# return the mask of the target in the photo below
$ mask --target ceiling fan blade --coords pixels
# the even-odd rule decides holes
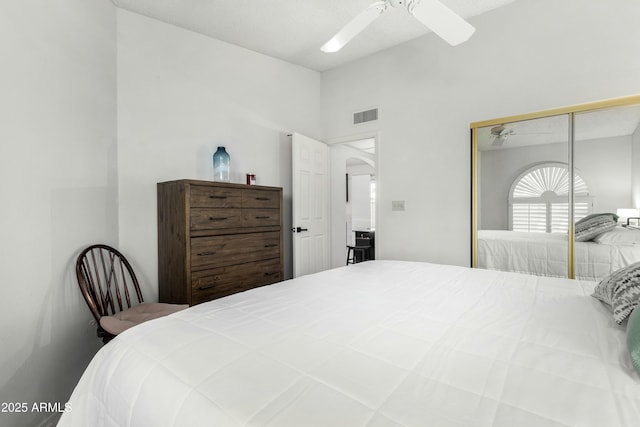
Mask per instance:
[[[387,8],[387,1],[377,1],[368,7],[349,22],[335,35],[326,43],[321,48],[322,51],[329,53],[337,52],[365,28],[381,15]]]
[[[418,20],[451,45],[455,46],[468,40],[475,31],[475,28],[438,0],[412,0],[407,7],[409,12]]]
[[[505,125],[499,125],[495,126],[490,129],[490,133],[493,135],[498,136],[507,130]]]
[[[500,137],[501,136],[496,136],[493,140],[491,145],[496,147],[500,147],[501,146],[506,142],[506,138]]]

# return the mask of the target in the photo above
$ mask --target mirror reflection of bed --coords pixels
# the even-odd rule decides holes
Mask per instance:
[[[634,229],[633,218],[628,227],[627,218],[637,217],[640,204],[640,105],[636,104],[574,113],[571,127],[572,113],[488,124],[477,128],[477,183],[477,226],[476,257],[477,267],[547,276],[597,280],[629,264],[640,261],[640,230]],[[587,234],[584,229],[595,221],[602,221]],[[571,227],[581,231],[570,243]],[[572,195],[569,170],[572,166],[574,171]],[[571,201],[575,226],[569,222]],[[570,268],[570,253],[575,256]]]

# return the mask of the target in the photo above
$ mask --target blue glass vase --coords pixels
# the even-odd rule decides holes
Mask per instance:
[[[214,181],[226,182],[230,182],[230,157],[226,150],[224,146],[218,146],[216,151],[213,156]]]

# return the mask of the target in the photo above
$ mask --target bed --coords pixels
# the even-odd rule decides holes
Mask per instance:
[[[533,233],[499,230],[479,230],[478,235],[478,267],[504,271],[509,271],[553,277],[567,277],[568,261],[568,248],[567,235],[559,233]],[[595,281],[621,268],[640,260],[640,230],[629,230],[619,227],[589,241],[575,243],[576,260],[575,265],[576,278]]]
[[[58,426],[282,426],[408,427],[412,426],[543,427],[560,426],[603,427],[637,426],[640,419],[640,380],[625,349],[625,329],[614,322],[607,306],[590,296],[595,283],[591,282],[414,262],[376,260],[305,276],[205,303],[164,318],[153,320],[125,331],[96,354],[75,389]]]

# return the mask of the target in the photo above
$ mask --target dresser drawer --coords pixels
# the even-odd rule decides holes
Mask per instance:
[[[269,226],[280,226],[280,211],[275,209],[242,209],[242,226],[246,227]]]
[[[194,272],[192,276],[192,296],[191,294],[192,304],[196,304],[213,299],[218,298],[264,285],[282,281],[280,259],[274,259],[272,260],[260,261],[248,264],[228,266]]]
[[[230,235],[195,237],[191,239],[191,267],[195,270],[199,270],[229,265],[233,265],[280,257],[280,232],[266,232],[262,233],[254,233]]]
[[[158,299],[162,302],[194,305],[213,299],[283,280],[282,188],[196,180],[175,180],[157,184],[158,210]]]
[[[190,224],[191,230],[196,230],[219,229],[233,227],[239,227],[243,225],[243,218],[241,215],[241,209],[233,208],[191,208],[191,219]]]
[[[243,208],[263,208],[278,209],[280,206],[280,193],[275,191],[262,190],[258,189],[247,189],[242,191],[242,204]]]
[[[237,208],[241,207],[242,201],[241,193],[236,190],[229,188],[210,186],[202,186],[192,185],[190,191],[190,207],[233,208]]]

